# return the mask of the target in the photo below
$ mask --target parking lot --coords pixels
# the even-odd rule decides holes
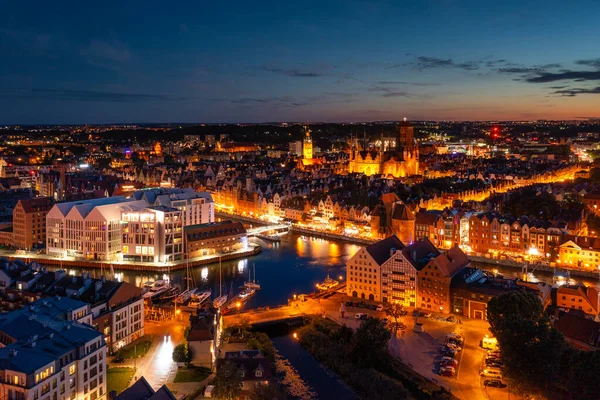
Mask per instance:
[[[506,388],[493,388],[484,386],[485,378],[480,378],[480,372],[485,364],[484,360],[487,353],[480,345],[482,339],[485,335],[489,335],[489,325],[486,321],[463,318],[454,322],[447,322],[448,315],[414,316],[411,309],[406,314],[398,319],[406,325],[406,329],[398,331],[396,337],[392,338],[389,345],[390,352],[399,357],[417,372],[424,376],[437,382],[448,389],[459,398],[467,400],[475,399],[490,400],[504,399],[508,398],[508,392]],[[387,317],[389,321],[393,322],[393,317],[386,316],[385,311],[378,311],[365,307],[355,307],[344,302],[346,311],[344,319],[340,317],[340,311],[341,297],[335,296],[329,299],[321,301],[321,305],[327,313],[339,322],[355,328],[360,325],[361,320],[355,318],[357,313],[363,313],[369,316],[382,318]],[[442,357],[442,350],[448,333],[455,333],[461,335],[464,339],[462,351],[456,353],[457,366],[453,377],[439,375],[440,361]],[[414,332],[415,322],[422,324],[423,332]],[[519,398],[512,393],[510,397],[514,399]]]

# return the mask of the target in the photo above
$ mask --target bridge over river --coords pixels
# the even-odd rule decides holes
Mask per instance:
[[[341,302],[345,296],[341,293],[337,293],[346,285],[344,284],[332,289],[320,292],[314,295],[300,296],[293,300],[290,300],[288,305],[283,305],[271,308],[263,307],[257,309],[234,311],[230,314],[223,317],[224,326],[234,326],[243,323],[248,324],[254,327],[261,327],[283,323],[287,323],[291,325],[301,324],[304,318],[311,315],[339,314]]]

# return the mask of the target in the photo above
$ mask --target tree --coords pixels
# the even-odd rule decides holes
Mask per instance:
[[[259,350],[272,362],[274,362],[276,350],[271,340],[266,333],[262,332],[256,332],[248,339],[247,344],[250,349],[254,349]]]
[[[354,341],[351,353],[353,359],[357,366],[369,368],[370,367],[376,368],[382,362],[388,359],[388,343],[391,337],[390,333],[385,327],[383,323],[380,319],[370,318],[361,322],[363,323],[358,327],[354,336]]]
[[[230,361],[226,361],[226,362],[218,366],[215,381],[214,393],[216,398],[228,400],[236,399],[239,395],[242,389],[243,384],[241,371],[237,368],[236,364]]]
[[[387,315],[392,317],[394,320],[394,325],[396,330],[397,330],[398,324],[398,320],[405,312],[403,306],[399,303],[393,302],[395,303],[387,303],[385,309]]]
[[[564,378],[563,361],[564,353],[567,347],[563,337],[551,324],[543,312],[543,307],[536,294],[530,291],[521,290],[510,292],[499,297],[493,298],[488,305],[488,318],[491,332],[495,335],[502,350],[502,359],[505,366],[504,375],[510,382],[513,388],[524,394],[533,395],[550,395],[560,390],[561,378]]]
[[[287,397],[283,391],[274,383],[270,383],[268,384],[258,384],[251,389],[249,396],[249,400],[285,400]]]
[[[174,362],[189,362],[189,357],[190,355],[188,350],[187,345],[182,343],[182,344],[177,345],[173,350],[172,357]]]

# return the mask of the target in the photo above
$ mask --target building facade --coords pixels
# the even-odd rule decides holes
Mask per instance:
[[[186,249],[188,258],[193,258],[220,253],[227,253],[235,251],[247,249],[248,247],[247,232],[243,225],[239,222],[234,222],[230,220],[226,221],[189,226],[185,227],[185,231]]]
[[[385,150],[383,141],[379,149],[368,149],[365,142],[362,146],[357,140],[352,143],[349,156],[348,173],[362,173],[368,176],[372,175],[381,174],[397,178],[409,176],[418,174],[419,168],[419,150],[417,145],[414,140],[414,127],[405,119],[398,125],[398,138],[396,142],[396,148]]]
[[[53,197],[43,197],[24,200],[19,200],[13,211],[13,242],[14,246],[20,249],[31,249],[35,246],[40,246],[46,243],[46,215],[54,204]]]
[[[7,399],[19,400],[58,399],[95,400],[106,398],[107,393],[106,364],[106,348],[101,334],[87,324],[78,322],[73,316],[70,307],[80,308],[88,306],[84,303],[69,299],[51,300],[42,299],[23,309],[4,314],[0,319],[0,340],[4,346],[0,350],[0,375],[3,379],[0,394]]]
[[[452,247],[450,250],[430,260],[424,268],[417,273],[417,304],[419,308],[447,314],[452,312],[452,301],[450,287],[452,277],[461,270],[469,265],[469,260],[465,254],[457,247]]]

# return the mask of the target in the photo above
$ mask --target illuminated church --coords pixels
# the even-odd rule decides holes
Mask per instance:
[[[304,166],[320,164],[322,160],[313,158],[313,143],[311,135],[311,132],[309,128],[305,126],[305,136],[303,142],[303,152],[302,165]]]
[[[372,148],[367,148],[366,143],[363,147],[356,139],[351,143],[350,154],[348,169],[348,173],[363,173],[368,176],[378,174],[399,178],[418,174],[419,168],[419,151],[414,139],[414,127],[405,119],[399,123],[399,128],[398,137],[394,147],[386,150],[383,139],[378,149]]]

